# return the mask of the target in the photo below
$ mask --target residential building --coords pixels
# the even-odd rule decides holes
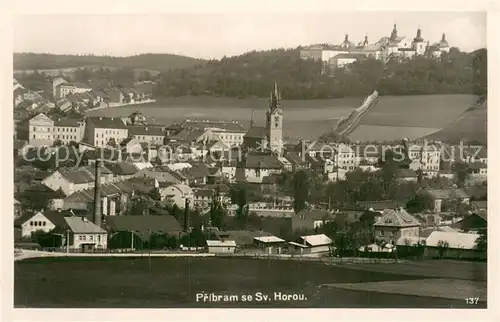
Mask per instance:
[[[83,139],[85,128],[85,123],[83,120],[67,118],[58,118],[54,120],[53,137],[54,141],[58,140],[65,144],[69,144],[70,142],[74,142],[78,143]]]
[[[291,171],[296,172],[296,171],[309,169],[311,168],[311,164],[306,156],[300,152],[296,152],[292,151],[290,152],[285,152],[284,157],[291,165]],[[277,159],[280,160],[280,158]]]
[[[336,147],[335,153],[335,157],[334,161],[337,168],[343,169],[349,171],[353,170],[358,166],[356,154],[353,148],[347,145],[341,144]]]
[[[132,154],[140,154],[143,152],[143,148],[139,140],[135,138],[129,137],[120,143],[121,149],[124,152]]]
[[[42,183],[51,189],[55,191],[61,189],[67,196],[77,191],[93,188],[95,185],[95,179],[91,172],[85,169],[77,170],[64,171],[60,170],[56,171],[42,181]]]
[[[128,129],[123,120],[119,118],[109,117],[88,117],[86,126],[85,135],[87,143],[88,143],[96,147],[105,147],[114,143],[117,147],[124,140],[128,138]]]
[[[81,93],[89,92],[93,89],[92,88],[86,84],[80,83],[67,83],[63,82],[56,86],[56,98],[61,99],[59,98],[64,98],[70,94]]]
[[[205,209],[211,206],[214,196],[214,190],[210,189],[194,189],[193,198],[193,206],[196,208]]]
[[[243,142],[243,137],[246,131],[244,127],[239,123],[235,121],[225,121],[203,120],[194,120],[186,119],[179,127],[183,130],[173,137],[175,137],[183,133],[192,137],[194,140],[197,135],[196,141],[198,142],[202,140],[207,141],[219,141],[228,147],[235,147],[240,146]]]
[[[295,254],[305,255],[307,254],[312,255],[312,254],[316,255],[327,254],[332,250],[333,241],[329,237],[323,234],[314,235],[302,236],[295,242],[289,242],[290,247],[289,248],[290,253]]]
[[[145,125],[129,125],[128,130],[129,136],[137,140],[142,143],[146,143],[154,145],[161,145],[164,143],[165,135],[163,127],[159,126]]]
[[[246,181],[256,183],[262,183],[264,177],[267,177],[273,174],[278,174],[282,173],[283,168],[281,163],[276,155],[253,154],[249,154],[244,161],[244,167],[239,171],[243,170],[241,175],[238,179],[238,168],[236,171],[236,180],[242,181]]]
[[[85,217],[74,216],[64,218],[67,227],[69,231],[69,244],[70,248],[85,251],[92,251],[95,249],[101,250],[107,248],[107,232],[103,229],[93,223]]]
[[[292,217],[292,229],[296,230],[299,229],[315,229],[320,227],[329,222],[331,222],[334,220],[334,216],[328,211],[319,209],[305,209],[297,213],[297,215]]]
[[[395,245],[401,239],[407,239],[411,240],[419,237],[420,224],[413,216],[409,214],[402,208],[395,209],[385,209],[382,214],[382,215],[373,226],[374,226],[375,239],[378,241],[384,241]]]
[[[233,240],[206,240],[207,248],[208,253],[234,253],[236,248],[236,242]]]
[[[168,203],[177,205],[178,208],[185,209],[186,200],[192,201],[194,198],[194,194],[192,188],[184,184],[173,184],[175,185],[170,185],[166,187],[160,187],[160,193],[163,201]]]
[[[37,115],[29,120],[29,143],[35,147],[46,146],[52,146],[55,141],[59,140],[66,144],[70,142],[78,142],[82,139],[85,127],[85,124],[83,120],[64,118],[56,118],[54,121],[42,113]]]
[[[62,227],[64,224],[64,217],[69,216],[74,216],[74,213],[70,211],[66,211],[56,210],[54,211],[48,210],[36,212],[34,215],[24,216],[17,220],[21,227],[21,235],[24,237],[29,237],[37,231],[42,231],[48,233],[52,231],[57,227]]]

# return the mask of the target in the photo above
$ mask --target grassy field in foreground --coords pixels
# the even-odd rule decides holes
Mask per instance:
[[[148,259],[123,259],[115,260],[94,258],[90,260],[54,259],[28,260],[15,263],[14,292],[14,302],[16,307],[64,307],[68,308],[111,307],[164,307],[360,307],[465,307],[463,301],[436,298],[335,289],[324,290],[318,287],[323,284],[346,283],[363,283],[383,281],[400,281],[424,278],[420,276],[409,276],[403,273],[412,263],[398,267],[399,273],[395,272],[390,273],[352,269],[345,266],[330,266],[319,263],[279,260],[228,259],[212,258],[155,258],[151,259],[151,271]],[[196,302],[196,294],[202,292],[242,296],[261,292],[270,296],[275,292],[304,294],[307,299],[303,301],[284,301],[209,303]],[[459,263],[455,270],[467,272],[470,268]],[[437,266],[429,263],[428,267]]]

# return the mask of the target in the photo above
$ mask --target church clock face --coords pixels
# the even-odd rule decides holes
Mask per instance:
[[[279,118],[279,116],[275,116],[274,120],[275,122],[275,127],[279,127],[280,116]]]

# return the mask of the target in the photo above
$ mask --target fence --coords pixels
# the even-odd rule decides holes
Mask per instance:
[[[215,254],[216,257],[237,258],[263,259],[272,260],[291,260],[311,262],[320,262],[331,265],[354,264],[377,264],[398,263],[405,262],[408,260],[398,259],[359,257],[334,257],[311,255],[274,254],[256,253],[244,252],[238,253],[225,253]]]

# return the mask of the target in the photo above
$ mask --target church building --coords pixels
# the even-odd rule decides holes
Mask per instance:
[[[246,151],[267,152],[280,156],[283,154],[283,111],[280,106],[281,95],[278,89],[277,83],[275,82],[273,91],[270,92],[269,107],[266,113],[266,123],[264,127],[260,126],[254,126],[253,120],[250,125],[250,128],[243,138],[243,147]]]

